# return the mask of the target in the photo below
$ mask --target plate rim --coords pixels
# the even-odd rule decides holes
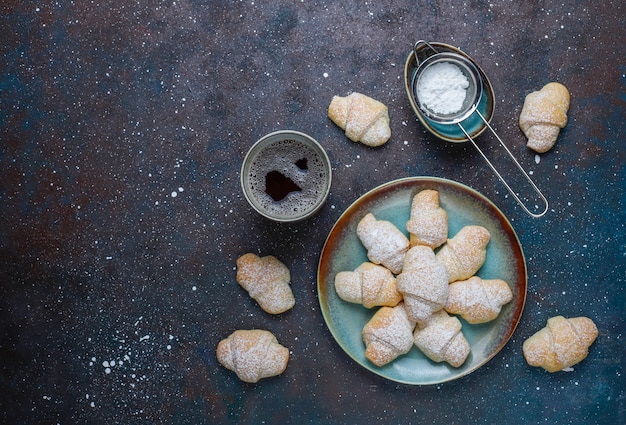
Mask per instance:
[[[504,213],[487,197],[476,190],[462,183],[441,177],[427,176],[412,176],[392,180],[381,184],[367,191],[355,199],[342,213],[337,219],[326,238],[320,253],[317,270],[316,289],[321,312],[326,326],[336,343],[352,360],[365,369],[388,380],[402,384],[422,386],[434,385],[455,380],[468,375],[483,366],[499,353],[508,343],[512,337],[521,319],[526,302],[528,286],[528,273],[525,254],[517,233]],[[329,311],[322,301],[321,292],[321,281],[322,259],[331,239],[338,227],[339,223],[359,205],[361,201],[390,186],[400,185],[409,183],[424,184],[432,183],[455,187],[468,192],[473,197],[484,203],[495,211],[499,217],[510,229],[511,239],[519,250],[523,275],[522,284],[523,288],[519,311],[505,337],[499,345],[487,356],[474,366],[463,371],[445,378],[426,382],[418,382],[389,376],[383,373],[382,368],[377,368],[373,365],[366,364],[356,357],[339,341],[338,336],[329,324],[331,320]]]

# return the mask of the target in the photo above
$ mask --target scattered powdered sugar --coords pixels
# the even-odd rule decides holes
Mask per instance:
[[[104,408],[112,403],[116,403],[128,409],[137,408],[130,413],[136,415],[141,414],[139,399],[152,398],[162,383],[163,377],[168,375],[169,365],[167,361],[158,361],[159,358],[167,359],[171,354],[176,337],[172,334],[160,335],[149,333],[142,329],[143,316],[128,322],[119,322],[113,335],[106,338],[88,338],[88,342],[93,350],[93,355],[87,357],[87,363],[90,376],[94,386],[85,395],[85,402],[92,408]],[[114,391],[116,395],[114,399],[101,391],[102,382],[106,382],[106,387]]]
[[[176,198],[180,192],[181,193],[184,192],[184,188],[183,187],[179,187],[177,191],[176,190],[171,192],[170,196],[173,198]]]

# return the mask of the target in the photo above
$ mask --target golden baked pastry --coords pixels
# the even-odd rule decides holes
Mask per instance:
[[[466,360],[470,352],[470,347],[468,342],[461,331],[462,326],[460,321],[455,316],[449,316],[445,310],[440,310],[433,314],[427,324],[422,327],[418,326],[414,332],[414,343],[427,357],[436,362],[441,362],[445,361],[454,367],[460,367]]]
[[[409,220],[406,224],[406,228],[409,233],[409,237],[411,246],[420,245],[424,245],[434,249],[446,242],[448,235],[448,216],[446,211],[440,207],[439,200],[439,191],[427,189],[421,191],[414,196],[412,201]]]
[[[388,113],[388,108],[382,103],[378,101],[360,93],[355,92],[345,97],[335,96],[332,99],[328,109],[328,115],[330,119],[342,129],[345,130],[346,137],[355,142],[360,142],[368,146],[374,147],[379,146],[387,142],[391,136],[390,121]]]
[[[505,281],[498,279],[493,279],[485,280],[477,276],[474,276],[467,280],[453,282],[449,287],[447,302],[445,308],[448,313],[453,314],[458,314],[470,324],[476,324],[488,322],[496,318],[500,313],[502,306],[508,303],[512,300],[512,293],[510,287]]]
[[[237,330],[225,339],[219,342],[216,352],[218,362],[228,369],[234,371],[240,380],[254,384],[261,379],[281,374],[286,368],[289,357],[289,349],[279,344],[275,336],[269,331],[258,329],[253,330]]]
[[[552,82],[545,85],[541,90],[530,93],[526,97],[520,114],[519,123],[520,128],[528,139],[527,146],[535,151],[539,153],[544,153],[553,147],[557,139],[561,129],[564,128],[568,121],[567,114],[570,103],[570,96],[569,92],[565,86],[556,82]]]
[[[467,279],[473,276],[480,268],[484,264],[486,257],[486,247],[490,239],[490,232],[482,226],[473,225],[463,227],[454,237],[448,240],[446,244],[442,246],[435,256],[444,264],[448,272],[449,282]]]
[[[362,333],[362,337],[366,346],[365,357],[377,366],[382,366],[392,361],[401,355],[408,353],[412,347],[413,343],[413,331],[415,323],[408,319],[403,302],[394,307],[381,307],[368,322],[363,329]]]
[[[278,314],[286,311],[292,308],[295,304],[295,300],[290,285],[290,273],[288,268],[281,262],[273,256],[260,257],[252,253],[247,253],[236,260],[237,269],[236,280],[260,306],[263,310],[271,314]]]
[[[589,348],[598,337],[598,329],[592,320],[586,317],[579,317],[567,319],[562,316],[549,318],[546,326],[523,342],[523,354],[528,364],[532,366],[539,366],[550,372],[556,372],[572,366],[587,358]]]
[[[367,308],[371,308],[377,306],[396,306],[402,299],[401,294],[397,291],[396,284],[396,279],[391,272],[385,267],[368,262],[364,262],[353,271],[346,271],[337,273],[335,277],[335,289],[339,297],[345,301],[353,303],[361,304]]]
[[[377,220],[372,213],[368,213],[361,219],[357,225],[357,235],[367,250],[367,255],[370,261],[376,264],[381,264],[389,269],[392,273],[397,274],[402,270],[404,255],[408,251],[410,243],[408,239],[393,223],[383,220]]]
[[[397,277],[397,289],[403,296],[408,317],[419,324],[425,323],[433,313],[443,308],[446,304],[448,296],[448,274],[443,264],[438,261],[432,249],[426,246],[417,245],[411,248],[405,256],[403,270]]]

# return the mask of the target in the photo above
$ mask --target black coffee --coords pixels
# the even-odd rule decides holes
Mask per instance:
[[[315,207],[325,194],[328,177],[323,158],[309,146],[296,140],[278,140],[263,148],[252,161],[248,172],[248,186],[251,194],[260,206],[268,215],[279,218],[292,218],[302,216]]]
[[[296,184],[290,178],[275,170],[273,170],[266,174],[265,181],[265,192],[272,197],[273,201],[282,201],[289,193],[303,190]]]

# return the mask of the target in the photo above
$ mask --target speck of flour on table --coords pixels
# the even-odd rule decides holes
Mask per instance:
[[[171,192],[170,196],[173,198],[177,197],[179,193],[185,192],[183,187],[178,187],[177,191],[175,190]]]

